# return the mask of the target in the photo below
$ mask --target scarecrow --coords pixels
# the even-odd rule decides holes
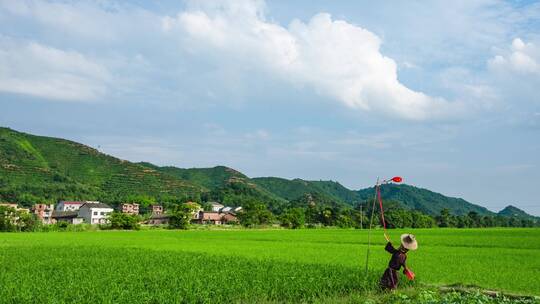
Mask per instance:
[[[385,250],[391,254],[392,254],[388,267],[385,271],[380,281],[380,286],[384,289],[396,289],[398,284],[398,272],[402,266],[403,268],[403,273],[407,276],[409,280],[414,280],[414,273],[407,268],[406,264],[407,252],[410,250],[416,250],[418,246],[417,242],[414,235],[410,234],[405,234],[401,235],[401,244],[398,249],[394,248],[387,235],[385,233],[385,237],[388,242],[385,247]]]
[[[375,188],[375,196],[373,200],[373,204],[371,210],[371,214],[368,233],[368,242],[365,267],[366,279],[368,278],[368,270],[370,250],[371,240],[371,231],[375,207],[375,202],[378,201],[380,209],[381,221],[384,231],[384,236],[388,242],[385,247],[386,251],[392,254],[391,260],[380,281],[380,286],[384,289],[396,289],[398,284],[398,272],[402,266],[403,268],[403,272],[409,280],[414,280],[414,273],[407,268],[406,265],[407,252],[410,250],[417,250],[418,245],[414,235],[410,234],[405,234],[401,235],[401,244],[398,249],[394,248],[386,232],[386,222],[384,216],[384,211],[380,188],[381,186],[392,182],[396,183],[400,183],[403,181],[402,177],[396,176],[393,178],[380,182],[378,178]]]

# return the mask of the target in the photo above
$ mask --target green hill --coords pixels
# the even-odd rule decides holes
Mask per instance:
[[[267,190],[287,200],[293,200],[298,198],[308,193],[316,193],[327,196],[333,196],[328,193],[326,193],[320,188],[307,181],[300,179],[296,179],[290,180],[282,178],[274,177],[260,177],[256,178],[253,178],[252,181]],[[336,197],[332,197],[336,200],[340,200]]]
[[[90,147],[74,142],[62,139],[32,135],[14,131],[7,128],[0,128],[0,200],[7,201],[16,201],[27,205],[36,200],[44,200],[52,202],[63,199],[84,200],[90,200],[99,199],[107,201],[120,201],[135,195],[144,195],[161,198],[191,195],[197,195],[205,189],[198,185],[146,167],[106,155]]]
[[[499,215],[509,217],[514,217],[520,219],[524,219],[528,220],[539,221],[540,219],[540,218],[530,215],[524,211],[514,206],[510,205],[509,205],[497,213]]]
[[[362,200],[362,199],[358,192],[349,189],[345,187],[338,182],[332,181],[311,181],[309,182],[317,186],[324,191],[338,198],[342,201],[348,204],[354,204]]]
[[[218,166],[211,168],[194,168],[186,169],[169,166],[160,167],[147,163],[139,163],[142,165],[201,186],[211,191],[202,195],[204,200],[214,200],[233,205],[242,205],[247,202],[252,200],[263,202],[273,209],[280,209],[287,200],[276,194],[262,187],[249,178],[245,175],[231,168],[223,166]]]
[[[228,183],[234,180],[248,180],[247,176],[231,168],[223,166],[218,166],[211,168],[194,168],[186,169],[169,166],[160,167],[147,163],[139,163],[142,165],[147,166],[156,170],[166,173],[202,186],[208,189],[213,190],[224,186]]]
[[[381,194],[384,200],[392,200],[401,203],[404,208],[417,210],[430,215],[438,215],[442,209],[448,208],[454,214],[459,215],[468,214],[471,210],[481,215],[494,215],[494,213],[485,208],[468,202],[460,198],[448,197],[432,191],[408,185],[387,184],[381,187]],[[357,192],[363,200],[371,200],[374,195],[374,187],[370,187]]]
[[[234,169],[222,166],[211,168],[197,168],[185,169],[168,166],[162,167],[147,163],[133,163],[104,154],[90,147],[68,140],[27,134],[6,128],[0,128],[0,201],[10,201],[28,205],[34,202],[54,202],[58,200],[102,200],[113,204],[127,200],[144,199],[173,202],[188,199],[214,200],[233,205],[241,205],[251,202],[264,203],[276,212],[288,206],[299,206],[311,204],[353,206],[360,202],[372,199],[374,191],[373,187],[356,191],[351,190],[334,181],[308,181],[300,179],[289,180],[284,178],[270,177],[250,178]],[[382,187],[382,195],[386,201],[395,201],[403,208],[416,210],[432,215],[438,215],[442,209],[447,208],[454,214],[461,215],[474,211],[481,215],[496,215],[486,208],[470,203],[462,199],[449,197],[428,190],[407,185],[388,184]],[[497,214],[504,216],[525,219],[536,218],[512,206],[508,206]]]

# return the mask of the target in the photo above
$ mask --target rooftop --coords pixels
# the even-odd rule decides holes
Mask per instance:
[[[85,207],[92,208],[109,208],[113,209],[108,205],[103,203],[84,203],[81,207],[81,208],[87,206]]]

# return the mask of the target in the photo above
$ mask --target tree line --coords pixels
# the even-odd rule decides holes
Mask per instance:
[[[271,212],[263,203],[251,202],[244,206],[243,212],[238,217],[241,225],[248,227],[271,225],[280,225],[287,228],[303,228],[328,227],[355,228],[360,229],[369,227],[372,211],[373,212],[373,227],[383,226],[378,207],[373,211],[369,202],[364,202],[352,207],[338,204],[328,205],[307,204],[306,206],[291,206],[278,212]],[[384,216],[386,227],[390,229],[397,228],[427,228],[440,227],[463,228],[502,227],[540,227],[540,222],[529,219],[496,215],[481,215],[473,211],[463,215],[452,215],[449,209],[443,209],[438,216],[427,215],[419,211],[405,209],[397,207],[398,203],[389,201],[384,203],[390,208],[385,209]]]
[[[289,202],[288,206],[282,206],[278,209],[272,210],[265,204],[256,200],[244,201],[242,211],[236,214],[240,225],[247,227],[260,227],[278,225],[287,228],[295,229],[304,228],[331,227],[364,229],[369,227],[371,217],[373,213],[373,227],[383,226],[378,208],[372,209],[373,203],[368,201],[360,203],[353,207],[336,203],[319,204],[313,201],[313,197],[308,197]],[[384,219],[387,228],[426,228],[441,227],[464,228],[501,227],[540,227],[540,222],[529,219],[496,215],[480,215],[474,211],[464,215],[452,215],[449,209],[443,209],[438,216],[431,216],[418,211],[400,208],[398,202],[387,201],[385,205]],[[43,225],[36,215],[5,206],[0,206],[0,231],[25,231],[64,230],[69,228],[67,223],[60,222],[53,225]],[[206,204],[186,203],[190,198],[181,198],[177,202],[165,204],[169,207],[169,221],[168,228],[177,229],[189,229],[193,213],[201,206],[208,208]],[[110,217],[110,223],[98,229],[121,229],[136,230],[140,228],[141,216],[114,212]]]

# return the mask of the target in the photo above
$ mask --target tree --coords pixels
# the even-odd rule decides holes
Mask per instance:
[[[5,206],[0,206],[0,231],[34,231],[38,230],[41,226],[41,221],[33,214],[13,208]]]
[[[259,225],[264,225],[271,224],[274,220],[274,215],[267,209],[265,205],[258,203],[254,201],[250,201],[244,205],[242,212],[238,213],[238,217],[240,224],[246,227],[251,227]]]
[[[411,215],[412,217],[412,228],[431,228],[435,226],[436,224],[434,219],[430,216],[417,211],[413,211]]]
[[[440,211],[440,215],[438,216],[437,217],[437,223],[439,227],[455,227],[456,225],[456,219],[450,214],[450,210],[446,208],[445,208]]]
[[[137,215],[135,215],[118,212],[114,212],[109,216],[109,220],[111,225],[111,229],[132,230],[139,230],[140,228],[140,223],[139,225],[140,217]]]
[[[19,231],[30,232],[39,230],[42,223],[41,222],[36,216],[37,215],[33,214],[27,212],[17,211],[17,226]]]
[[[482,218],[478,213],[474,211],[470,211],[467,216],[470,218],[472,225],[472,227],[483,227],[483,223]]]
[[[194,213],[200,208],[200,205],[193,203],[183,203],[175,206],[170,214],[169,223],[169,228],[174,229],[186,229],[188,228]]]
[[[281,225],[285,227],[296,229],[301,228],[304,226],[305,222],[305,212],[303,208],[293,208],[289,209],[284,213],[280,216]]]
[[[4,232],[12,231],[16,231],[17,229],[17,211],[13,208],[5,206],[0,206],[0,231],[6,231]]]

